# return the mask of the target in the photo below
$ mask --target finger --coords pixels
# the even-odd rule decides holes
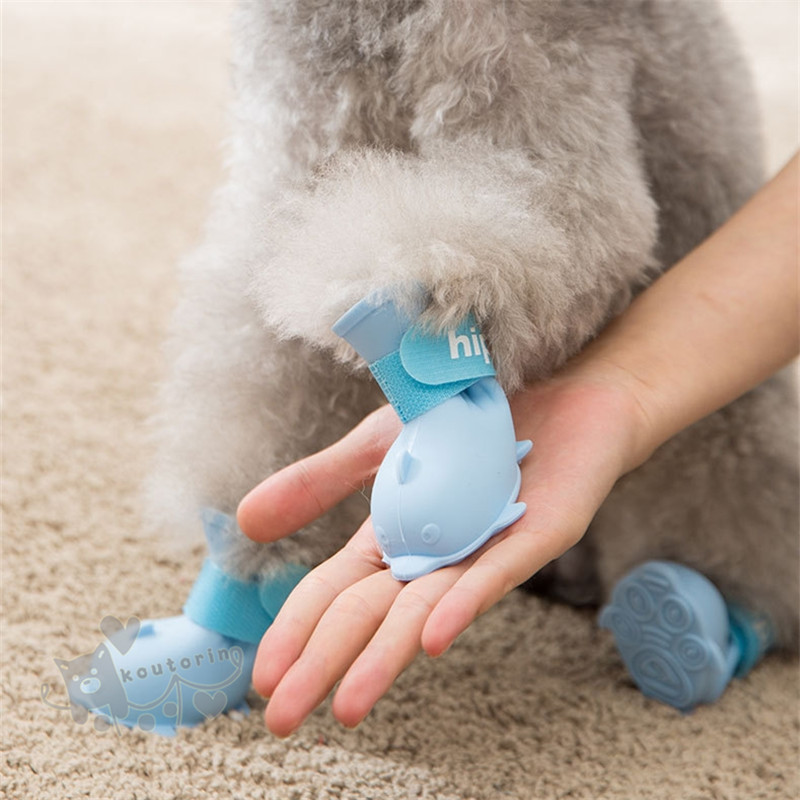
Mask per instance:
[[[546,531],[515,526],[495,540],[442,598],[430,614],[422,633],[422,646],[428,655],[437,656],[445,652],[453,642],[472,622],[513,589],[567,549],[579,538]]]
[[[375,541],[371,521],[367,520],[344,548],[310,572],[295,588],[285,602],[278,615],[263,637],[259,647],[253,672],[253,687],[263,696],[270,697],[284,674],[300,656],[319,621],[334,599],[346,589],[369,575],[385,569]]]
[[[342,724],[352,728],[360,723],[403,670],[412,662],[421,649],[421,633],[432,609],[468,568],[468,564],[459,564],[416,579],[402,589],[375,635],[344,676],[333,700],[333,713]]]
[[[293,732],[326,696],[359,654],[378,628],[403,586],[385,570],[366,577],[337,596],[323,615],[302,654],[281,679],[268,702],[265,717],[266,726],[278,736],[286,736]]]
[[[238,523],[244,533],[256,541],[272,541],[297,531],[354,492],[363,488],[364,483],[374,476],[386,452],[399,432],[401,424],[391,406],[384,406],[371,414],[347,435],[326,449],[292,464],[272,475],[255,488],[241,501],[237,513]]]

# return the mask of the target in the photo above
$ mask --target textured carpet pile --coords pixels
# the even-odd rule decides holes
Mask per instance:
[[[360,728],[352,732],[339,727],[324,706],[288,741],[275,740],[263,727],[261,701],[253,696],[254,713],[220,718],[169,740],[137,732],[100,732],[41,702],[40,686],[51,684],[50,701],[64,705],[67,693],[53,660],[91,652],[101,639],[99,621],[108,613],[124,619],[177,614],[201,562],[200,550],[180,559],[157,556],[139,533],[139,490],[150,454],[143,427],[164,367],[160,344],[176,296],[175,263],[199,237],[210,194],[220,179],[227,90],[228,2],[8,2],[3,4],[3,376],[4,380],[2,710],[1,795],[16,799],[271,798],[291,800],[437,798],[448,800],[511,798],[681,798],[794,798],[800,796],[798,765],[798,676],[796,664],[771,657],[745,681],[737,681],[716,705],[685,716],[643,698],[628,680],[607,636],[595,629],[593,616],[515,593],[477,622],[442,660],[418,659]],[[796,109],[791,98],[796,79],[796,3],[736,3],[735,16],[750,37],[768,116],[772,169],[796,146]]]

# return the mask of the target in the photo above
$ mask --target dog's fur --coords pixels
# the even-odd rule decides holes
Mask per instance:
[[[338,315],[370,291],[389,287],[402,305],[423,286],[432,299],[424,319],[440,328],[473,310],[480,320],[506,391],[551,374],[628,304],[635,293],[719,226],[763,181],[755,99],[737,49],[715,3],[681,0],[255,0],[241,3],[236,16],[234,131],[229,150],[229,180],[220,191],[204,243],[183,265],[184,290],[170,340],[172,367],[156,422],[159,458],[150,483],[149,516],[170,537],[198,528],[198,509],[210,505],[232,513],[246,492],[271,472],[338,439],[382,400],[372,381],[329,328]],[[647,558],[666,557],[695,567],[715,581],[727,596],[772,614],[784,646],[796,647],[798,590],[796,416],[791,379],[783,373],[668,443],[643,467],[623,480],[598,514],[587,539],[604,596],[624,571]],[[243,544],[228,566],[243,575],[262,574],[286,559],[314,564],[338,549],[369,510],[366,498],[356,497],[296,536],[271,545]]]

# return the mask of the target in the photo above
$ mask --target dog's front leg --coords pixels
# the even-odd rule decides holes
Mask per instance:
[[[524,381],[545,376],[573,354],[631,299],[635,287],[646,282],[656,236],[655,209],[633,153],[620,154],[615,164],[567,157],[546,164],[523,149],[501,150],[473,138],[427,146],[421,156],[358,150],[341,154],[310,184],[285,195],[266,218],[264,236],[275,256],[257,270],[253,291],[267,324],[285,336],[300,337],[316,345],[345,352],[330,331],[331,324],[351,305],[374,290],[382,290],[401,306],[413,307],[422,289],[428,300],[422,319],[439,331],[460,321],[472,310],[486,335],[501,383],[507,391],[518,389]]]

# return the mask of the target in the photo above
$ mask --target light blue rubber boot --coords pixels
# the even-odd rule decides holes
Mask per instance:
[[[695,570],[668,561],[649,561],[637,567],[620,580],[613,590],[611,602],[600,611],[599,624],[613,633],[618,650],[632,678],[644,694],[686,712],[700,704],[717,700],[733,677],[743,677],[758,662],[774,641],[772,626],[766,618],[735,606],[729,606],[713,583]]]
[[[516,441],[510,410],[504,392],[496,380],[486,345],[472,317],[443,336],[431,336],[419,328],[391,302],[361,301],[336,322],[332,330],[349,342],[366,361],[405,426],[389,450],[376,476],[371,499],[372,522],[383,556],[395,579],[409,581],[446,565],[457,563],[482,546],[489,538],[521,517],[525,510],[524,503],[517,502],[520,485],[519,461],[529,452],[532,443]]]
[[[288,596],[308,569],[298,565],[287,565],[268,581],[245,581],[226,574],[220,567],[221,556],[237,537],[243,536],[232,517],[209,509],[202,518],[210,552],[180,616],[139,622],[133,617],[124,628],[117,620],[109,631],[106,618],[101,626],[108,638],[95,650],[88,668],[70,691],[70,700],[94,712],[110,726],[124,726],[173,736],[177,727],[192,727],[229,710],[249,711],[244,697],[248,693],[258,644]]]

